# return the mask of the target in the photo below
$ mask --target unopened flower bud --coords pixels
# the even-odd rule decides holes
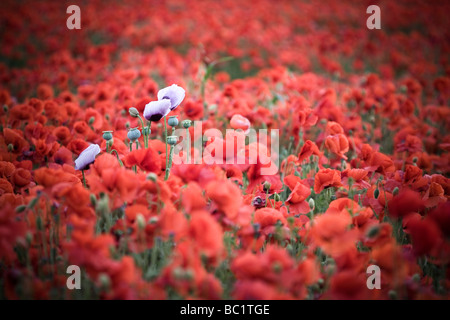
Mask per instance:
[[[109,275],[105,273],[101,273],[99,276],[99,280],[100,284],[103,289],[108,289],[110,287],[111,281]]]
[[[281,197],[277,192],[276,194],[275,192],[274,197],[275,202],[281,201]]]
[[[264,187],[264,191],[269,191],[271,187],[271,186],[270,182],[266,181],[265,180]]]
[[[375,188],[374,194],[374,198],[377,199],[378,199],[380,193],[378,187],[376,190]]]
[[[149,223],[152,224],[156,224],[158,221],[159,220],[158,217],[154,216],[155,217],[151,217],[149,220]]]
[[[151,172],[147,175],[146,179],[151,181],[156,182],[157,180],[157,175],[155,173]]]
[[[133,117],[139,117],[139,112],[135,107],[131,107],[130,109],[129,107],[129,114]]]
[[[139,230],[140,228],[141,230],[145,228],[145,219],[143,215],[139,213],[138,215],[137,213],[136,220]]]
[[[399,192],[399,188],[397,187],[395,187],[393,191],[393,195],[396,196]]]
[[[16,213],[20,213],[24,211],[25,211],[26,207],[26,205],[20,205],[16,207],[16,210],[15,208]]]
[[[379,234],[380,230],[381,229],[377,226],[374,226],[369,229],[367,233],[367,237],[371,239],[375,237]]]
[[[309,206],[311,210],[314,210],[315,206],[315,200],[312,198],[310,198],[308,202]]]
[[[94,123],[95,119],[95,117],[93,116],[89,118],[88,124],[91,125]]]
[[[8,148],[8,152],[12,152],[14,149],[14,145],[10,143],[9,145],[8,143],[7,150]]]
[[[394,290],[390,290],[388,294],[389,298],[392,300],[396,300],[398,296],[396,291]]]
[[[96,196],[94,194],[90,194],[90,200],[91,204],[95,207],[97,202]]]

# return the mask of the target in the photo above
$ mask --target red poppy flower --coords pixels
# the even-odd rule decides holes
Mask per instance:
[[[341,175],[339,171],[338,170],[330,169],[321,169],[316,173],[314,181],[314,191],[317,195],[318,194],[324,189],[328,187],[337,187],[341,186]]]

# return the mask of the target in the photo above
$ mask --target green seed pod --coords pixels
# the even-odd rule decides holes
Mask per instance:
[[[113,137],[112,132],[114,131],[103,131],[103,139],[107,141],[111,140]]]
[[[132,142],[136,141],[141,135],[141,133],[137,128],[133,128],[129,130],[127,134],[128,139]]]
[[[182,126],[187,129],[188,128],[191,126],[192,122],[191,120],[185,120],[182,122]]]
[[[178,139],[178,137],[176,136],[168,136],[167,139],[167,143],[171,145],[175,145],[177,143]]]
[[[177,126],[179,122],[177,118],[177,116],[173,116],[169,117],[168,121],[168,125],[172,127],[173,127]]]

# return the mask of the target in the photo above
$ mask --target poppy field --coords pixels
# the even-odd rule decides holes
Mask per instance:
[[[450,44],[449,1],[269,1],[204,0],[84,1],[6,1],[0,3],[0,299],[234,299],[239,300],[448,299],[450,295]],[[381,29],[368,29],[366,8],[373,3],[381,7]],[[80,29],[68,29],[66,7],[75,4],[80,8]]]

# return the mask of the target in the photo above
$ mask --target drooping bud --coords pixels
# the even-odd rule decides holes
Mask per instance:
[[[146,179],[151,181],[156,182],[157,180],[157,175],[155,173],[151,172],[147,175]]]
[[[130,115],[133,117],[139,117],[139,112],[135,107],[131,107],[130,109],[129,107],[129,111],[128,109]]]
[[[270,182],[266,181],[265,182],[263,188],[264,188],[264,192],[265,190],[266,192],[270,190],[271,186]]]

